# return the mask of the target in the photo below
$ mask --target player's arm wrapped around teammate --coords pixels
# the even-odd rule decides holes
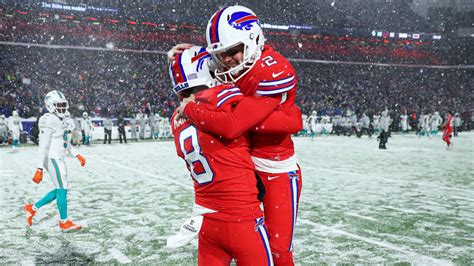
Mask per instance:
[[[234,139],[242,135],[247,131],[261,122],[271,114],[278,105],[280,101],[280,98],[266,97],[243,97],[230,112],[224,112],[219,109],[219,103],[216,110],[210,110],[205,108],[201,108],[198,103],[191,102],[186,105],[183,111],[184,115],[203,131],[221,136],[227,139]]]
[[[302,113],[299,107],[293,104],[293,105],[287,108],[283,109],[278,109],[271,113],[263,122],[252,129],[252,131],[256,132],[265,133],[281,133],[294,134],[302,130],[303,125],[302,120]]]

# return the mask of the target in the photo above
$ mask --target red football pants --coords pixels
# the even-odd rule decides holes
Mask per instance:
[[[298,171],[283,173],[269,173],[257,171],[265,186],[266,192],[263,203],[264,207],[265,223],[268,229],[270,240],[270,245],[275,265],[294,265],[293,261],[292,252],[293,247],[292,242],[296,222],[298,206],[302,185],[302,178],[301,171],[299,168]]]
[[[453,129],[452,128],[448,128],[447,130],[446,128],[442,138],[448,145],[448,147],[451,143],[450,139],[451,139]]]
[[[272,259],[267,231],[265,227],[263,218],[256,219],[255,221],[233,222],[228,222],[206,217],[204,217],[203,224],[199,234],[198,261],[198,265],[207,266],[229,266],[233,258],[237,265],[253,265],[257,266],[266,265],[274,265]]]

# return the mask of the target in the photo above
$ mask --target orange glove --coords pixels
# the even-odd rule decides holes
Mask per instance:
[[[82,166],[84,167],[86,163],[86,159],[81,155],[79,153],[76,157],[80,162],[81,166]]]
[[[43,170],[39,168],[37,168],[33,178],[32,181],[38,184],[42,181],[43,174]]]

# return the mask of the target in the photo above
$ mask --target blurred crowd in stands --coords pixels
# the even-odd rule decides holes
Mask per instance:
[[[63,91],[69,100],[72,116],[80,116],[83,111],[89,111],[92,115],[131,116],[139,111],[158,113],[165,117],[169,117],[177,104],[177,97],[171,92],[166,60],[162,53],[177,43],[184,42],[205,45],[204,32],[207,18],[227,1],[196,4],[192,1],[184,0],[174,5],[155,5],[149,9],[139,9],[140,5],[123,7],[120,14],[82,14],[21,7],[24,11],[0,5],[0,42],[8,42],[107,48],[111,51],[99,51],[83,49],[46,48],[30,46],[0,45],[0,112],[8,116],[16,108],[22,117],[38,116],[43,110],[43,97],[49,90],[56,89]],[[387,108],[392,112],[424,113],[437,111],[472,112],[474,77],[473,69],[379,66],[369,64],[370,62],[438,65],[453,64],[472,64],[473,54],[452,39],[438,42],[431,40],[408,40],[342,34],[349,28],[369,32],[371,22],[378,21],[378,27],[397,30],[432,31],[430,24],[408,9],[408,1],[394,1],[375,5],[378,11],[370,16],[354,12],[368,12],[368,9],[349,9],[361,1],[336,1],[337,8],[315,9],[308,0],[293,4],[283,1],[278,5],[254,4],[262,22],[269,21],[276,24],[320,25],[326,33],[318,33],[301,30],[285,31],[265,28],[266,41],[284,55],[297,60],[292,62],[298,74],[299,84],[298,103],[306,115],[316,110],[320,114],[336,115],[346,109],[354,110],[359,115],[364,112],[373,114]],[[353,61],[366,63],[353,65],[329,63],[302,62],[298,60],[314,59],[336,61]],[[112,48],[159,51],[157,53],[117,52]],[[156,14],[163,14],[158,23]],[[143,24],[147,19],[152,24]],[[285,16],[274,16],[283,12]],[[397,9],[398,14],[389,11]]]

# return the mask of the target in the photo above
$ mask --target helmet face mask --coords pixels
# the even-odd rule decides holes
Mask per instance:
[[[251,10],[245,7],[236,5],[224,8],[215,13],[212,17],[207,26],[206,37],[208,45],[207,49],[217,64],[217,68],[214,72],[218,80],[225,83],[236,82],[246,74],[255,64],[260,57],[263,49],[264,41],[263,31],[262,31],[259,20]],[[227,65],[224,61],[224,55],[239,45],[243,45],[243,58],[237,65],[231,66]]]

